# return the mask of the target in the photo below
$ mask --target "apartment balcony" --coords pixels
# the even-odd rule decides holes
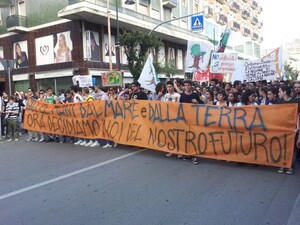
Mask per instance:
[[[250,12],[249,11],[245,9],[245,10],[242,11],[242,17],[245,19],[249,19],[250,17]]]
[[[258,7],[258,3],[254,0],[253,0],[251,4],[252,9],[257,9]]]
[[[207,5],[204,9],[204,13],[205,17],[209,18],[213,17],[213,8],[208,6]]]
[[[261,20],[258,24],[258,27],[261,28],[263,27],[263,22]]]
[[[240,11],[240,6],[237,2],[233,1],[230,6],[230,8],[233,12],[237,12],[236,13]]]
[[[239,23],[235,21],[231,21],[231,29],[235,31],[239,31],[240,29],[240,24]]]
[[[27,17],[25,16],[15,15],[11,15],[13,16],[8,16],[6,19],[6,25],[8,32],[14,32],[19,33],[26,32],[28,31],[27,24]]]
[[[251,38],[251,39],[255,41],[258,40],[259,37],[257,33],[252,33]]]
[[[163,0],[162,4],[163,6],[163,7],[171,9],[176,8],[178,5],[178,0]]]
[[[226,3],[228,1],[226,0],[215,0],[218,2],[222,4]]]
[[[249,36],[251,33],[250,29],[249,29],[245,27],[243,30],[243,32],[242,32],[244,36]]]
[[[258,8],[258,13],[261,14],[263,10],[263,9],[260,5]]]
[[[226,16],[224,14],[220,14],[220,13],[216,15],[216,22],[220,24],[220,25],[224,25],[227,24],[228,21]]]
[[[257,17],[253,16],[251,20],[251,22],[253,25],[257,25],[258,24],[258,20]]]
[[[259,37],[259,41],[260,43],[263,42],[263,37]]]
[[[249,1],[247,0],[242,0],[246,3]]]

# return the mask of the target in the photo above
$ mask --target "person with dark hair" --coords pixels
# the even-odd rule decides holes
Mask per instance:
[[[192,82],[190,80],[186,80],[182,83],[184,83],[184,87],[185,91],[184,93],[181,93],[180,102],[183,103],[201,104],[204,104],[204,102],[200,100],[200,96],[192,91]],[[198,158],[194,157],[192,159],[193,164],[195,165],[199,164],[199,162]]]
[[[235,80],[233,84],[233,91],[237,94],[239,102],[241,100],[242,88],[242,82],[239,80]]]
[[[295,132],[297,137],[296,140],[294,150],[292,163],[292,167],[290,168],[280,168],[278,171],[278,173],[284,173],[286,169],[286,173],[290,175],[294,174],[295,171],[294,168],[296,162],[297,156],[297,147],[299,140],[299,115],[300,109],[299,104],[299,100],[292,97],[292,89],[288,85],[282,84],[284,85],[280,85],[278,95],[281,100],[280,104],[288,104],[292,103],[297,104],[298,108],[298,119],[296,128]],[[297,139],[298,138],[298,141]]]
[[[167,91],[167,92],[164,97],[164,101],[179,102],[180,102],[180,99],[181,95],[179,93],[175,92],[174,86],[174,82],[170,81],[168,81],[166,85]]]
[[[167,91],[166,89],[166,85],[164,83],[160,82],[156,85],[156,86],[154,95],[153,100],[157,100],[162,101],[164,100],[164,97]]]
[[[15,100],[14,96],[10,96],[8,99],[9,101],[7,105],[6,104],[6,108],[5,112],[8,124],[8,127],[9,139],[6,141],[10,142],[14,139],[17,143],[19,136],[19,123],[18,119],[20,111],[19,106],[19,104],[15,102]]]
[[[216,103],[217,106],[227,106],[227,97],[226,93],[224,89],[222,89],[218,91],[217,98],[218,101]]]
[[[95,37],[93,33],[94,32],[90,32],[90,39],[91,47],[90,45],[91,49],[91,60],[96,61],[100,61],[100,48],[95,39]]]
[[[182,92],[183,94],[183,90],[182,86],[183,84],[181,80],[179,79],[174,79],[173,81],[174,87],[177,93],[181,94]]]
[[[207,89],[205,93],[205,104],[208,105],[215,105],[215,101],[213,100],[215,100],[214,96],[214,92],[210,89]]]
[[[227,95],[228,95],[232,88],[232,84],[230,83],[226,83],[224,88]]]
[[[228,93],[228,97],[227,106],[233,107],[237,106],[238,101],[237,96],[237,94],[235,92],[231,91]]]
[[[210,86],[212,87],[216,87],[219,82],[218,79],[214,78],[213,77],[210,81]]]
[[[258,103],[257,101],[258,105],[267,105],[269,104],[268,93],[267,94],[268,90],[267,87],[263,87],[259,90],[259,94]]]
[[[38,135],[38,133],[37,132],[28,130],[29,138],[25,141],[29,142],[32,141],[37,142],[39,140]],[[31,98],[37,100],[38,98],[39,97],[35,95],[35,92],[33,88],[28,88],[28,98]],[[26,111],[27,105],[27,100],[25,106],[24,110]]]
[[[130,94],[130,99],[135,100],[148,100],[147,94],[144,92],[140,90],[140,83],[136,81],[135,81],[131,83],[132,91],[131,96]]]
[[[294,98],[299,99],[300,99],[300,81],[296,81],[293,86]]]
[[[267,95],[269,100],[268,105],[277,104],[281,103],[280,102],[280,100],[278,96],[278,88],[276,86],[272,86],[274,87],[269,88],[267,92]]]
[[[242,93],[241,98],[241,102],[238,103],[237,106],[243,106],[252,105],[256,105],[258,104],[254,101],[255,99],[255,93],[254,91],[250,89],[247,89]]]

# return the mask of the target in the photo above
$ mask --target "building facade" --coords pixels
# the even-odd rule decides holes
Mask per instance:
[[[125,31],[138,30],[149,32],[162,22],[168,20],[177,19],[156,28],[155,32],[163,41],[164,45],[159,48],[155,59],[162,64],[173,62],[178,71],[177,75],[183,78],[187,44],[187,40],[196,40],[210,43],[213,50],[226,26],[229,26],[232,31],[226,51],[238,53],[240,59],[260,58],[260,43],[262,39],[260,32],[262,25],[260,18],[262,10],[257,1],[245,0],[136,0],[135,4],[127,5],[124,0],[109,1],[109,11],[105,0],[10,0],[8,4],[1,9],[0,44],[0,57],[6,59],[16,59],[12,79],[16,90],[26,90],[29,86],[41,89],[50,86],[57,91],[67,88],[71,85],[73,75],[93,75],[93,84],[101,84],[101,74],[108,71],[110,62],[108,55],[108,11],[110,17],[112,49],[112,63],[114,69],[118,68],[124,71],[124,83],[132,82],[132,78],[127,68],[127,59],[122,48],[117,45],[117,35]],[[190,32],[191,23],[188,15],[200,12],[205,15],[205,30],[199,33]],[[0,69],[0,87],[2,91],[7,85],[6,72],[1,64]]]

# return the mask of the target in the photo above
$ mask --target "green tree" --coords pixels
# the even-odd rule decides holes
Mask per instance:
[[[296,80],[297,79],[297,75],[298,75],[296,70],[290,65],[288,64],[289,65],[285,65],[284,68],[285,73],[287,78],[289,79],[291,77],[292,80]]]
[[[177,66],[175,66],[170,63],[168,63],[163,66],[160,65],[160,63],[154,63],[154,65],[156,72],[160,74],[165,74],[168,78],[173,77],[177,72],[178,74],[178,71],[176,67]]]
[[[163,43],[161,41],[157,36],[152,35],[148,35],[147,33],[139,31],[133,31],[131,32],[126,32],[119,37],[119,44],[124,47],[128,62],[128,66],[130,71],[133,76],[134,80],[138,80],[142,71],[142,70],[147,58],[149,49],[156,48]]]

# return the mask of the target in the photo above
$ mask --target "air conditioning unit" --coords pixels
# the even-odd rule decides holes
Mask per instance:
[[[206,6],[204,10],[204,13],[205,17],[210,18],[213,16],[213,9],[211,7],[207,6]]]
[[[216,15],[216,22],[222,25],[228,24],[227,23],[227,17],[224,15],[219,13],[219,14]]]

